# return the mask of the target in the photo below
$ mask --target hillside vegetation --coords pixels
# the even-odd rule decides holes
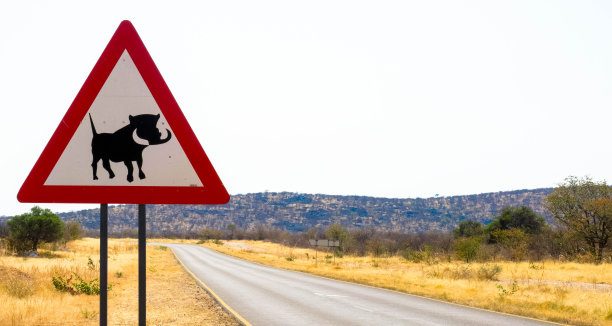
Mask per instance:
[[[283,192],[279,193],[268,192],[232,196],[229,204],[214,206],[186,205],[147,205],[147,228],[149,234],[174,234],[178,235],[193,234],[204,228],[223,230],[231,224],[242,230],[252,230],[261,225],[287,231],[298,232],[314,228],[324,228],[335,223],[351,228],[375,228],[381,231],[406,232],[421,232],[434,230],[449,231],[455,228],[459,222],[468,219],[488,224],[496,213],[506,206],[526,206],[531,208],[538,214],[546,217],[548,213],[542,205],[544,198],[552,192],[551,188],[448,197],[404,199],[355,196],[345,196]],[[124,234],[137,228],[137,205],[119,205],[109,207],[109,232],[116,234]],[[84,227],[94,230],[99,228],[99,209],[91,209],[58,214],[64,221],[77,221]]]

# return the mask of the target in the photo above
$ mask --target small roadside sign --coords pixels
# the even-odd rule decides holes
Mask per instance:
[[[319,239],[320,240],[314,239],[309,239],[309,241],[310,245],[315,246],[335,247],[339,247],[340,246],[340,242],[339,240],[335,240]]]

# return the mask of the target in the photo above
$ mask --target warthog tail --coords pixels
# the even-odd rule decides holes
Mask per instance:
[[[94,136],[98,135],[97,134],[92,118],[90,112],[89,115],[92,131]]]

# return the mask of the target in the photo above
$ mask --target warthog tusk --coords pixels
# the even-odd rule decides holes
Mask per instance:
[[[134,130],[133,134],[132,135],[133,139],[136,143],[141,145],[148,146],[150,145],[148,140],[141,138],[137,135],[137,130]]]

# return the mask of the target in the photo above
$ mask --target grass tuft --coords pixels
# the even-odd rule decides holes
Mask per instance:
[[[498,275],[502,272],[502,267],[496,264],[494,265],[490,265],[486,264],[482,266],[478,270],[477,274],[477,278],[481,280],[497,280]]]
[[[21,299],[30,296],[34,293],[33,288],[33,282],[29,276],[17,274],[13,274],[3,278],[2,283],[2,287],[6,292],[10,296]]]

